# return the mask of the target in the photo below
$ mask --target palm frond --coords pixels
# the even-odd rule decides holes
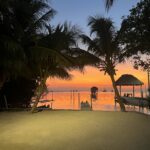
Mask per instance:
[[[67,59],[66,58],[64,55],[57,51],[53,49],[48,48],[44,47],[36,46],[34,48],[33,46],[30,50],[30,54],[31,58],[30,59],[38,63],[39,62],[41,61],[41,63],[46,61],[47,62],[51,59],[55,60],[56,62],[63,66],[63,65],[66,66],[71,62]]]
[[[105,7],[107,11],[111,8],[115,0],[105,0]]]
[[[54,69],[50,72],[49,71],[49,76],[52,78],[58,78],[67,80],[71,80],[72,79],[72,75],[67,72],[69,71],[65,69],[60,67],[57,67]]]
[[[47,21],[50,21],[50,19],[52,19],[56,13],[57,12],[53,9],[51,9],[45,13],[41,16],[40,15],[40,19],[39,17],[35,22],[34,25],[36,25],[40,23],[40,24],[44,24],[44,26]]]
[[[94,54],[98,56],[98,49],[101,49],[100,48],[100,46],[96,43],[98,43],[97,40],[97,38],[93,39],[93,40],[89,37],[85,35],[82,34],[80,37],[82,41],[82,43],[86,44],[88,47],[88,51],[93,53]],[[100,51],[100,50],[99,50],[99,51]]]
[[[117,33],[115,30],[115,28],[111,19],[109,18],[107,18],[101,17],[97,15],[98,16],[90,16],[88,21],[88,25],[90,28],[90,35],[92,38],[89,37],[85,35],[81,35],[82,41],[82,42],[88,46],[88,51],[93,54],[97,57],[99,58],[99,63],[96,64],[96,66],[101,70],[99,71],[104,71],[104,72],[112,75],[113,74],[114,76],[116,69],[115,71],[115,66],[119,63],[124,61],[124,56],[122,55],[123,53],[121,50],[117,41]],[[93,35],[94,33],[94,37]]]
[[[73,60],[77,63],[74,64],[74,68],[78,69],[79,68],[80,70],[84,69],[84,67],[88,65],[90,66],[94,66],[99,62],[99,58],[92,54],[87,51],[84,50],[79,48],[73,48],[69,51],[71,51],[71,56],[75,59]]]

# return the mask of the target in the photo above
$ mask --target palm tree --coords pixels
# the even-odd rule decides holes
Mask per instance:
[[[99,58],[99,62],[97,66],[100,70],[101,71],[103,71],[110,76],[115,93],[117,99],[120,105],[122,111],[125,111],[125,107],[121,99],[117,88],[115,83],[115,79],[114,77],[116,73],[116,69],[115,68],[118,63],[123,60],[121,56],[121,52],[119,46],[117,42],[117,35],[111,19],[104,18],[102,17],[96,16],[94,17],[89,17],[88,24],[88,25],[90,28],[91,36],[94,38],[91,38],[86,35],[81,35],[82,41],[82,42],[88,46],[88,51],[95,55],[95,56]]]
[[[55,28],[47,26],[47,22],[53,17],[56,12],[43,0],[8,0],[4,1],[0,1],[0,43],[1,47],[0,64],[0,84],[2,87],[4,83],[11,78],[19,76],[23,76],[34,79],[39,84],[35,92],[36,94],[36,101],[33,107],[32,112],[35,109],[42,94],[46,89],[46,80],[49,76],[54,77],[58,77],[67,79],[71,79],[71,75],[67,72],[72,69],[78,69],[82,70],[85,64],[90,64],[87,58],[92,56],[84,51],[78,48],[76,43],[77,39],[78,31],[75,27],[69,27],[66,23],[63,25],[59,25]],[[49,33],[45,35],[45,29],[46,25]],[[92,63],[97,59],[93,59]],[[78,58],[82,59],[77,61]],[[83,56],[87,56],[86,58]]]
[[[55,11],[43,0],[10,0],[3,1],[1,0],[0,3],[0,43],[1,47],[0,52],[1,52],[0,59],[0,88],[2,87],[5,82],[12,78],[19,76],[23,76],[27,74],[29,70],[28,67],[29,50],[30,48],[35,46],[38,36],[37,36],[39,32],[43,31],[43,28],[49,19],[53,17],[55,13]],[[26,74],[24,74],[25,69],[26,70]]]
[[[33,49],[33,47],[30,55],[31,60],[31,64],[32,72],[34,69],[35,75],[37,78],[38,86],[35,92],[36,98],[36,100],[32,108],[31,112],[34,112],[40,99],[42,95],[46,90],[47,89],[46,85],[46,81],[48,77],[55,77],[63,79],[71,79],[72,75],[68,73],[73,69],[83,70],[84,66],[87,65],[94,65],[98,60],[96,57],[83,50],[79,49],[77,46],[77,40],[79,33],[79,31],[76,26],[72,26],[66,23],[62,24],[64,25],[58,25],[55,27],[47,26],[48,32],[48,34],[43,36],[38,42],[37,46]]]

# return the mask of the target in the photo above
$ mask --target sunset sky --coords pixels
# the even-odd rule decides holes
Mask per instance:
[[[108,13],[105,10],[104,4],[104,0],[51,0],[50,3],[53,8],[57,11],[57,14],[52,21],[52,24],[55,25],[59,23],[64,23],[62,22],[67,21],[74,25],[75,24],[79,26],[82,30],[84,32],[89,35],[89,30],[87,26],[87,20],[89,16],[97,15],[98,14],[105,17],[111,17],[114,22],[117,29],[119,29],[121,22],[121,17],[129,14],[129,10],[140,0],[116,0],[113,7],[111,9]],[[108,75],[104,75],[104,72],[100,72],[98,69],[91,67],[86,67],[84,73],[80,73],[79,71],[72,71],[71,74],[73,75],[73,79],[69,81],[62,80],[56,79],[49,79],[47,80],[47,84],[49,88],[61,90],[78,89],[88,89],[92,86],[97,86],[102,89],[106,88],[107,89],[112,89],[110,79]],[[128,60],[125,64],[121,64],[117,66],[118,71],[117,74],[116,79],[122,75],[123,74],[132,74],[141,80],[146,84],[147,84],[147,73],[140,70],[136,70],[132,68],[133,64],[129,61]]]

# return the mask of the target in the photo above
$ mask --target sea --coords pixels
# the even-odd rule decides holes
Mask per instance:
[[[102,91],[97,93],[97,98],[95,99],[91,99],[91,92],[89,91],[84,91],[73,90],[69,91],[50,91],[44,96],[43,96],[41,100],[49,100],[49,102],[39,103],[38,106],[47,105],[45,106],[49,105],[49,107],[55,110],[80,110],[81,108],[81,103],[86,102],[88,102],[90,105],[92,101],[92,109],[96,111],[96,110],[107,111],[120,111],[120,109],[119,104],[115,105],[114,98],[114,92],[102,92]],[[127,107],[127,110],[130,111],[139,111],[139,108],[137,107],[131,106],[133,107]],[[134,94],[138,97],[142,96],[140,92],[137,92]],[[145,110],[141,110],[145,113],[150,113],[147,109],[143,109]],[[126,92],[122,93],[123,94]]]

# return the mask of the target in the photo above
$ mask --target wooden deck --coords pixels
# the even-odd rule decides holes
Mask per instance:
[[[150,105],[150,101],[149,103],[148,99],[144,98],[134,97],[121,97],[121,99],[122,99],[124,104],[129,105],[136,106],[145,107],[149,107]]]

